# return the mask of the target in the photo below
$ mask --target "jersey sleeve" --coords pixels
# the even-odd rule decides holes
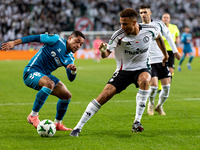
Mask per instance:
[[[159,28],[154,27],[156,28],[153,28],[152,33],[152,39],[155,40],[158,36],[159,34],[161,37],[160,32],[158,29]]]
[[[173,53],[179,52],[178,51],[172,37],[171,36],[170,32],[166,25],[163,23],[162,29],[162,33],[163,35],[166,39],[172,49]]]
[[[29,35],[31,36],[26,36],[21,38],[22,42],[23,45],[23,43],[36,42],[40,42],[40,35]]]
[[[46,34],[41,34],[40,37],[40,42],[46,44],[51,45],[55,43],[56,43],[59,38],[59,35],[57,34],[52,35]]]
[[[66,72],[69,80],[70,81],[72,82],[76,77],[76,73],[74,74],[72,74],[70,69],[68,68],[66,68]]]
[[[186,40],[185,35],[184,33],[183,33],[181,37],[181,42],[184,43],[186,42],[185,38]]]
[[[118,43],[118,38],[119,34],[123,33],[120,31],[122,30],[119,30],[115,32],[112,36],[107,45],[107,49],[111,52],[113,52],[116,47],[117,47]]]
[[[180,34],[178,27],[176,25],[176,30],[175,37],[178,37]]]

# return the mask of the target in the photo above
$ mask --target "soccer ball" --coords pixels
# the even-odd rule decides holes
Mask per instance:
[[[49,120],[50,119],[46,119],[41,121],[40,122],[37,127],[37,131],[40,136],[43,137],[52,137],[56,132],[56,127],[53,121]]]

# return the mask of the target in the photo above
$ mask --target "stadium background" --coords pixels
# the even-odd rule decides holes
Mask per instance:
[[[168,150],[199,150],[200,144],[200,116],[199,107],[200,97],[199,93],[200,85],[199,70],[200,57],[196,57],[192,65],[192,71],[188,70],[186,59],[183,63],[182,71],[178,72],[175,68],[175,75],[171,84],[170,95],[167,101],[164,105],[164,109],[167,115],[163,116],[157,114],[148,117],[146,109],[142,118],[142,123],[145,129],[143,133],[133,134],[131,128],[136,106],[135,96],[139,90],[132,84],[122,93],[115,96],[105,105],[101,109],[84,127],[79,138],[70,137],[68,132],[58,132],[51,138],[42,138],[37,134],[36,129],[29,124],[26,119],[32,107],[37,91],[27,87],[24,85],[22,76],[24,67],[28,64],[28,60],[16,60],[8,61],[0,60],[0,141],[0,150],[61,150],[65,149],[76,150],[130,150],[134,149],[143,150],[153,150],[157,149]],[[93,30],[97,32],[97,26],[100,26],[101,33],[108,32],[109,28],[103,31],[103,20],[108,16],[99,14],[104,12],[117,18],[120,10],[127,7],[132,7],[138,10],[136,6],[148,2],[153,8],[153,14],[152,18],[159,18],[167,7],[173,18],[172,22],[178,25],[184,26],[183,22],[189,20],[189,26],[193,20],[198,21],[196,28],[199,28],[199,0],[194,1],[179,0],[167,2],[166,0],[161,0],[157,1],[135,0],[130,2],[126,1],[97,1],[85,0],[85,2],[76,0],[72,1],[46,0],[0,0],[0,31],[4,28],[4,33],[0,32],[0,42],[4,42],[9,40],[30,34],[36,34],[45,33],[46,31],[60,34],[60,31],[69,31],[63,29],[65,25],[71,30],[75,28],[74,24],[76,19],[84,17],[81,10],[83,5],[87,8],[85,17],[92,19],[88,14],[92,7],[99,11],[97,16],[93,10],[90,14],[95,15],[97,19],[93,18],[94,23]],[[75,64],[78,68],[78,72],[75,82],[68,81],[66,75],[64,67],[58,69],[52,73],[61,80],[72,93],[73,99],[63,122],[68,127],[73,128],[79,120],[86,108],[89,102],[99,94],[116,68],[116,63],[114,59],[102,59],[100,63],[96,63],[91,59],[76,59]],[[33,55],[39,47],[36,42],[28,45],[23,45],[14,51],[0,51],[0,59],[4,55],[7,59],[12,56],[14,58],[21,56],[25,57]],[[50,96],[43,107],[40,112],[40,120],[47,119],[53,120],[55,116],[56,104],[57,99],[53,96]],[[107,12],[99,6],[100,2],[107,6]],[[27,11],[15,13],[13,12],[20,7]],[[199,30],[193,31],[193,36],[198,37]],[[14,16],[21,16],[22,18],[14,21]],[[182,6],[185,12],[181,14],[179,10]],[[20,26],[21,33],[14,29]],[[74,20],[73,24],[69,24],[69,19]],[[193,16],[192,20],[188,19],[189,15]],[[157,95],[156,102],[158,101],[159,95]],[[113,26],[118,26],[117,22]],[[93,52],[88,49],[88,53]],[[179,27],[181,32],[183,28]],[[80,50],[81,53],[86,51]],[[60,22],[64,22],[63,26]],[[89,45],[84,45],[85,48]],[[16,32],[9,32],[12,30]],[[177,59],[175,63],[178,64]]]
[[[114,31],[120,28],[119,19],[119,12],[125,8],[132,7],[138,11],[141,4],[148,4],[151,6],[153,19],[161,19],[162,14],[166,12],[171,13],[171,23],[176,24],[182,34],[184,26],[190,26],[193,37],[193,49],[196,56],[200,56],[200,5],[199,0],[174,0],[170,1],[162,0],[30,0],[1,0],[0,3],[0,44],[6,41],[13,40],[32,34],[41,34],[46,32],[54,34],[59,34],[64,31],[69,31],[78,30],[86,32],[89,31],[93,31],[101,33],[103,41],[107,42],[111,35],[106,35],[106,32],[110,31]],[[37,52],[32,50],[37,50],[43,45],[38,43],[33,43],[29,44],[25,44],[15,47],[15,50],[21,50],[17,51],[1,52],[0,59],[29,59]],[[95,56],[93,51],[91,51],[92,45],[95,35],[91,34],[87,38],[82,50],[81,50],[74,56],[77,58],[94,58]],[[181,53],[182,50],[182,44],[176,45]],[[23,51],[30,50],[30,53]],[[140,23],[142,21],[138,18]]]

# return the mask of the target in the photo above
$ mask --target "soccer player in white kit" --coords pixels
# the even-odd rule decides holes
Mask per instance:
[[[152,41],[149,48],[149,63],[151,66],[151,73],[152,79],[150,83],[149,98],[148,108],[147,111],[148,115],[154,115],[154,100],[157,92],[158,86],[158,80],[160,80],[163,88],[159,95],[159,99],[158,103],[155,108],[155,112],[156,111],[161,115],[166,115],[162,107],[162,106],[167,99],[169,95],[170,89],[171,75],[167,62],[163,67],[162,62],[163,54],[155,41]],[[169,30],[165,24],[160,20],[155,21],[151,20],[151,13],[150,6],[148,5],[141,5],[139,9],[140,15],[142,19],[142,23],[156,26],[160,32],[160,34],[164,36],[167,40],[170,45],[175,56],[178,60],[181,58],[181,54],[179,53],[171,36]]]
[[[162,51],[164,56],[163,61],[163,65],[168,59],[168,55],[163,41],[161,36],[155,27],[147,25],[139,25],[137,22],[137,18],[138,14],[133,8],[128,8],[123,10],[120,14],[120,20],[121,28],[113,34],[106,48],[106,44],[102,43],[100,44],[99,49],[101,53],[102,58],[107,58],[114,50],[117,68],[112,77],[108,82],[100,95],[89,103],[82,117],[78,123],[74,128],[70,134],[72,136],[78,137],[84,125],[101,107],[104,104],[109,100],[116,94],[126,89],[130,84],[134,83],[136,87],[140,87],[136,96],[136,113],[134,122],[132,128],[132,132],[142,132],[143,128],[140,122],[145,108],[147,99],[149,94],[148,89],[151,78],[150,71],[146,64],[149,51],[149,45],[152,40],[156,40]]]

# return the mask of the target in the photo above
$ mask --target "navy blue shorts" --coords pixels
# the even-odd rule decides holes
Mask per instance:
[[[42,87],[39,86],[39,80],[44,76],[46,76],[50,78],[55,84],[55,87],[60,80],[54,76],[50,74],[48,75],[46,75],[33,69],[32,69],[28,71],[27,70],[26,68],[23,73],[23,80],[26,86],[27,85],[29,87],[30,87],[36,90],[40,90]]]

